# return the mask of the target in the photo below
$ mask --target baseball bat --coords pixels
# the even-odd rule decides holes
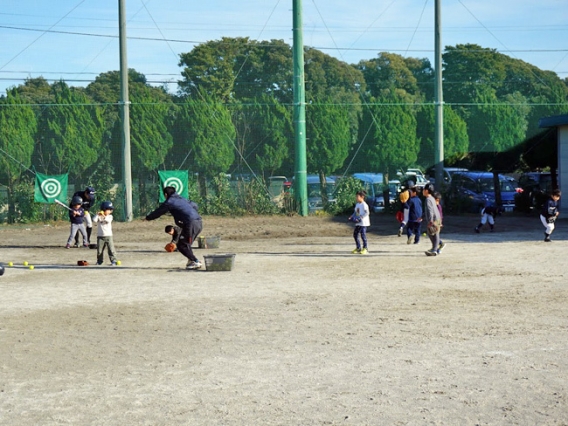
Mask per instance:
[[[54,199],[55,203],[65,208],[70,211],[72,211],[72,209],[65,204],[58,200],[58,199]]]

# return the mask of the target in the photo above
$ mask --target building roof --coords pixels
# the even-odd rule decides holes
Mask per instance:
[[[568,114],[563,114],[565,115],[561,115],[546,117],[544,117],[539,120],[539,128],[545,128],[556,127],[566,125],[568,125]]]

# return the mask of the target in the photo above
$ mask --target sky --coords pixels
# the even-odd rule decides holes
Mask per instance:
[[[50,82],[62,79],[72,86],[85,86],[101,73],[119,69],[118,0],[4,0],[0,13],[0,94],[8,88],[24,83],[25,79],[42,76]],[[125,0],[127,28],[128,67],[146,75],[148,82],[153,85],[165,85],[174,94],[180,77],[179,54],[191,51],[195,45],[224,37],[248,37],[253,40],[281,39],[292,46],[292,0]],[[351,64],[376,57],[379,52],[392,52],[406,57],[427,58],[434,64],[434,0],[302,0],[304,44]],[[554,71],[563,79],[568,77],[568,2],[564,0],[441,0],[442,46],[473,43],[530,63],[544,70]]]

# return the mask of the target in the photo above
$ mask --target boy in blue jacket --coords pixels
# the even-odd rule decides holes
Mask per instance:
[[[422,203],[419,197],[418,198],[416,187],[409,188],[410,193],[410,197],[408,201],[408,205],[409,209],[408,211],[407,234],[408,239],[407,244],[415,243],[413,244],[418,244],[420,239],[422,218],[423,213],[422,208]]]

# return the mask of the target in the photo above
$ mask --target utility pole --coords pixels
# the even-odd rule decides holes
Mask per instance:
[[[299,206],[299,214],[302,216],[308,216],[307,185],[307,176],[306,143],[305,94],[304,57],[302,12],[302,4],[301,0],[293,0],[293,57],[294,79],[293,91],[294,95],[294,119],[295,141],[295,165],[294,188],[294,194]]]
[[[130,140],[129,101],[127,53],[126,38],[125,0],[118,0],[119,6],[119,35],[120,57],[120,98],[119,105],[122,128],[123,168],[123,181],[125,193],[124,216],[124,221],[129,222],[133,220],[132,198],[131,158]]]
[[[443,95],[442,72],[441,36],[441,0],[435,0],[435,104],[436,108],[435,115],[435,177],[438,188],[438,190],[442,190],[443,180],[444,154],[443,109]]]

